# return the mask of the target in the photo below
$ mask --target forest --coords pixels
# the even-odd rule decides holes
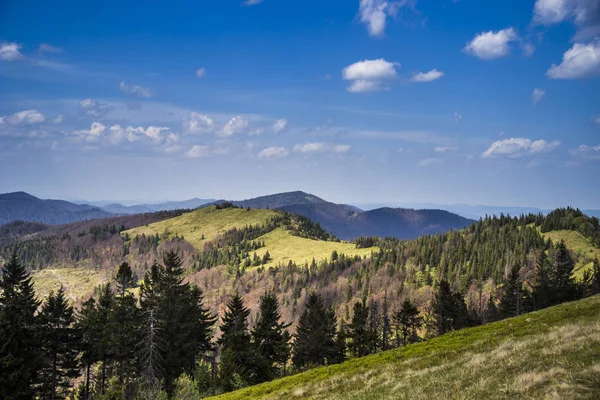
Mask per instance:
[[[597,219],[589,218],[570,208],[543,215],[488,217],[459,232],[427,236],[411,241],[360,237],[355,245],[376,243],[380,250],[368,259],[333,253],[328,261],[297,266],[292,262],[272,268],[233,273],[235,292],[223,295],[223,312],[206,301],[215,289],[209,284],[200,285],[185,276],[201,267],[196,262],[186,267],[178,252],[167,251],[147,269],[140,283],[130,263],[119,263],[111,281],[97,287],[93,296],[77,307],[69,303],[62,288],[41,301],[36,296],[28,266],[21,260],[15,248],[3,266],[0,283],[0,398],[93,399],[201,398],[242,388],[319,366],[339,363],[349,358],[359,357],[425,340],[453,331],[523,314],[600,293],[600,263],[597,258],[578,280],[573,277],[577,257],[564,243],[542,239],[540,229],[575,229],[594,241],[599,228]],[[262,227],[250,227],[228,232],[216,241],[218,252],[245,244],[236,251],[245,252],[261,244],[255,240]],[[249,306],[252,290],[247,287],[249,276],[258,276],[268,284],[259,296],[257,310],[253,314]],[[94,230],[92,234],[109,236],[121,229],[117,225]],[[378,285],[376,277],[382,272],[394,286]],[[425,301],[417,296],[423,288],[431,288],[431,296]],[[343,275],[346,290],[330,290]],[[495,285],[483,296],[483,282],[490,281]],[[307,223],[312,234],[320,234],[317,228]],[[212,273],[211,262],[200,273]],[[291,306],[294,312],[285,316],[284,309]]]

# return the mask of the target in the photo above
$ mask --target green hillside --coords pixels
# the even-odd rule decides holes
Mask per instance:
[[[576,231],[570,230],[559,230],[541,233],[545,238],[550,238],[555,243],[557,243],[564,239],[566,246],[573,251],[578,257],[579,261],[575,267],[574,274],[575,277],[580,279],[585,271],[593,267],[593,258],[600,258],[600,248],[594,247],[588,239]]]
[[[269,218],[281,214],[277,211],[262,209],[252,209],[228,208],[219,210],[212,206],[193,211],[174,218],[139,227],[122,232],[123,235],[127,234],[132,238],[138,235],[162,235],[166,233],[168,237],[181,236],[199,250],[203,249],[205,244],[231,229],[235,228],[239,229],[249,225],[261,225],[266,223]],[[333,251],[351,256],[369,256],[374,249],[357,249],[353,243],[316,240],[296,236],[284,228],[280,227],[256,239],[265,242],[265,246],[255,252],[260,257],[268,251],[272,258],[270,262],[264,265],[267,267],[292,261],[298,264],[310,263],[313,258],[318,261],[330,258]]]
[[[348,361],[342,364],[313,369],[303,373],[251,387],[216,397],[220,399],[240,399],[255,398],[278,399],[412,399],[534,399],[543,398],[600,399],[600,295],[579,301],[569,303],[491,324],[462,330],[406,347]]]

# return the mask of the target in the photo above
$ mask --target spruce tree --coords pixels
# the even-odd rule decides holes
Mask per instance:
[[[41,349],[39,345],[39,324],[35,314],[40,304],[35,298],[34,290],[30,275],[19,261],[15,252],[4,266],[0,280],[0,399],[22,399],[33,398],[33,387],[42,359]]]
[[[256,381],[259,382],[272,379],[277,376],[279,367],[284,367],[290,355],[289,336],[287,329],[290,325],[282,322],[276,295],[271,293],[265,293],[260,299],[259,312],[252,331],[252,341],[256,356],[256,365],[262,368],[256,368],[257,377]]]
[[[364,298],[362,302],[355,302],[353,309],[353,316],[348,328],[349,329],[348,336],[350,340],[349,348],[352,354],[357,357],[364,356],[372,353],[377,342],[377,331],[374,331],[369,319],[369,307],[367,307]]]
[[[403,302],[401,307],[394,316],[397,346],[403,345],[405,346],[418,340],[417,331],[422,325],[422,318],[420,317],[420,313],[416,305],[414,304],[407,298]]]
[[[99,339],[98,318],[96,307],[96,302],[94,298],[91,298],[82,304],[82,308],[78,311],[75,324],[75,328],[80,336],[79,349],[81,353],[80,359],[85,369],[84,383],[80,395],[80,399],[88,399],[91,395],[91,367],[98,359],[98,348],[95,346]]]
[[[62,399],[66,397],[72,384],[72,379],[79,375],[78,360],[78,336],[74,324],[74,307],[67,305],[62,286],[55,296],[52,292],[42,307],[39,317],[41,325],[41,331],[40,342],[43,354],[43,363],[38,373],[41,378],[39,394],[42,399]]]
[[[434,334],[438,335],[442,335],[452,330],[457,328],[455,321],[457,310],[455,298],[447,281],[445,280],[441,280],[432,300],[429,309],[430,316],[429,327]]]
[[[563,302],[573,300],[576,294],[576,286],[572,275],[575,264],[563,239],[555,247],[554,269],[553,278],[554,303],[559,304]]]
[[[515,265],[511,270],[508,276],[504,281],[498,309],[502,318],[508,318],[520,315],[527,311],[526,291],[523,290],[522,286],[522,282],[519,275],[520,267]]]
[[[534,309],[537,310],[549,307],[552,303],[552,269],[547,256],[544,250],[541,250],[538,256],[532,284],[532,292],[531,294],[533,299]]]
[[[304,311],[299,319],[298,326],[296,331],[292,361],[297,368],[303,369],[307,367],[340,362],[345,357],[341,352],[341,346],[337,343],[336,332],[337,321],[333,310],[325,308],[321,296],[313,291],[308,297]]]
[[[128,288],[132,288],[135,283],[133,277],[133,273],[131,267],[127,262],[123,262],[119,267],[115,278],[117,285],[118,290],[123,298]]]
[[[222,334],[218,341],[224,351],[229,351],[234,360],[235,370],[242,378],[244,381],[249,382],[253,374],[254,359],[251,346],[251,337],[249,332],[247,319],[251,311],[244,306],[243,298],[237,293],[228,301],[227,306],[220,329]]]
[[[392,339],[392,326],[389,313],[389,307],[388,303],[387,292],[386,293],[383,300],[382,309],[382,325],[381,346],[381,350],[384,351],[390,349],[391,347],[390,343]]]

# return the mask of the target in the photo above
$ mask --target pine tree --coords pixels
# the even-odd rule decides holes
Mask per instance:
[[[576,294],[576,286],[572,275],[574,267],[574,262],[563,239],[555,247],[555,254],[553,280],[554,304],[559,304],[563,302],[573,300]]]
[[[382,306],[382,325],[381,346],[381,350],[385,351],[391,348],[390,342],[391,342],[392,327],[389,314],[389,307],[388,302],[387,293],[386,291],[384,298]]]
[[[535,310],[542,309],[551,306],[552,294],[552,270],[546,254],[544,250],[541,250],[538,255],[532,286],[532,296]]]
[[[352,354],[357,357],[365,356],[373,352],[377,342],[377,331],[374,331],[369,319],[369,309],[366,305],[364,298],[363,301],[355,303],[353,309],[353,316],[351,322],[348,327],[349,331],[348,336],[350,343],[349,347]]]
[[[43,305],[39,315],[41,326],[40,342],[43,353],[43,364],[38,373],[41,378],[39,394],[42,399],[60,399],[65,398],[71,385],[71,380],[79,375],[78,363],[77,359],[78,355],[78,336],[74,324],[74,312],[73,307],[68,305],[65,299],[62,286],[55,296],[52,292]]]
[[[249,381],[253,373],[254,359],[251,347],[251,338],[247,324],[247,319],[251,311],[244,306],[243,298],[237,293],[228,301],[227,306],[220,329],[222,334],[218,341],[224,351],[228,350],[235,361],[235,370],[245,381]]]
[[[341,353],[341,347],[336,342],[336,329],[337,321],[334,313],[332,309],[326,309],[323,303],[321,296],[313,291],[309,296],[305,305],[305,309],[300,318],[295,336],[294,348],[292,360],[295,366],[302,369],[311,366],[327,364],[333,364],[341,361],[345,357]]]
[[[416,305],[414,304],[407,298],[403,302],[401,307],[394,316],[397,346],[403,345],[405,346],[418,340],[417,331],[422,325],[422,318],[420,317],[420,313]]]
[[[91,388],[90,384],[91,378],[91,367],[98,359],[98,351],[96,344],[99,338],[96,302],[94,298],[90,298],[83,304],[76,317],[75,328],[80,336],[79,349],[81,353],[80,359],[85,368],[85,380],[80,394],[80,398],[85,400],[90,398],[91,394]]]
[[[522,282],[519,275],[520,267],[515,265],[511,270],[508,276],[503,283],[503,287],[498,309],[500,314],[504,318],[508,318],[520,315],[526,312],[525,292],[522,287]]]
[[[585,293],[589,296],[600,294],[600,260],[594,259],[592,270],[588,274],[588,278],[584,280],[586,283]]]
[[[0,282],[0,398],[7,399],[22,399],[33,398],[33,385],[42,360],[41,350],[39,346],[39,324],[35,314],[40,303],[36,300],[33,286],[30,275],[19,261],[15,252],[4,266]]]
[[[131,267],[127,262],[123,262],[119,267],[115,278],[117,285],[118,290],[121,294],[122,297],[124,297],[126,291],[134,285],[133,273]]]
[[[252,331],[252,341],[256,355],[256,364],[262,368],[256,368],[257,378],[257,382],[260,382],[272,379],[277,376],[279,366],[285,366],[290,355],[289,336],[286,329],[291,325],[282,322],[276,295],[271,293],[265,293],[260,299],[259,312]]]
[[[441,280],[432,300],[429,308],[429,312],[431,316],[429,323],[429,329],[435,334],[442,335],[454,329],[459,329],[459,327],[456,323],[457,308],[456,299],[450,289],[449,283],[445,280]]]
[[[94,328],[95,341],[92,345],[96,347],[95,351],[97,355],[96,361],[101,362],[100,380],[99,384],[100,388],[100,393],[104,395],[108,376],[107,377],[108,368],[114,360],[113,331],[114,327],[113,314],[115,303],[115,297],[109,283],[101,286],[96,308],[96,318]]]
[[[496,306],[494,299],[492,295],[490,295],[488,299],[488,301],[484,311],[482,321],[484,324],[494,322],[498,320],[500,316],[499,317],[499,312]]]

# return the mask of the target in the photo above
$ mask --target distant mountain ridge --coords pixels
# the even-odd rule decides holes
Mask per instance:
[[[270,208],[303,215],[318,223],[326,230],[332,233],[341,239],[350,240],[360,236],[387,236],[405,239],[411,239],[426,234],[439,233],[454,229],[462,229],[475,221],[444,210],[419,210],[387,207],[366,211],[354,206],[329,202],[312,194],[300,191],[294,191],[238,201],[230,201],[237,206],[255,208]],[[214,203],[221,203],[226,200],[220,200]]]
[[[19,220],[24,221],[38,222],[48,224],[62,224],[91,219],[98,219],[112,216],[112,214],[97,207],[85,205],[76,204],[61,200],[47,200],[41,199],[24,192],[14,192],[10,193],[0,194],[0,225]]]
[[[188,200],[178,201],[170,201],[159,203],[152,203],[136,204],[127,206],[119,203],[101,204],[96,205],[105,211],[119,215],[129,215],[162,211],[168,211],[180,209],[194,209],[215,201],[215,199],[207,199],[193,198]],[[91,203],[82,203],[86,205]]]

